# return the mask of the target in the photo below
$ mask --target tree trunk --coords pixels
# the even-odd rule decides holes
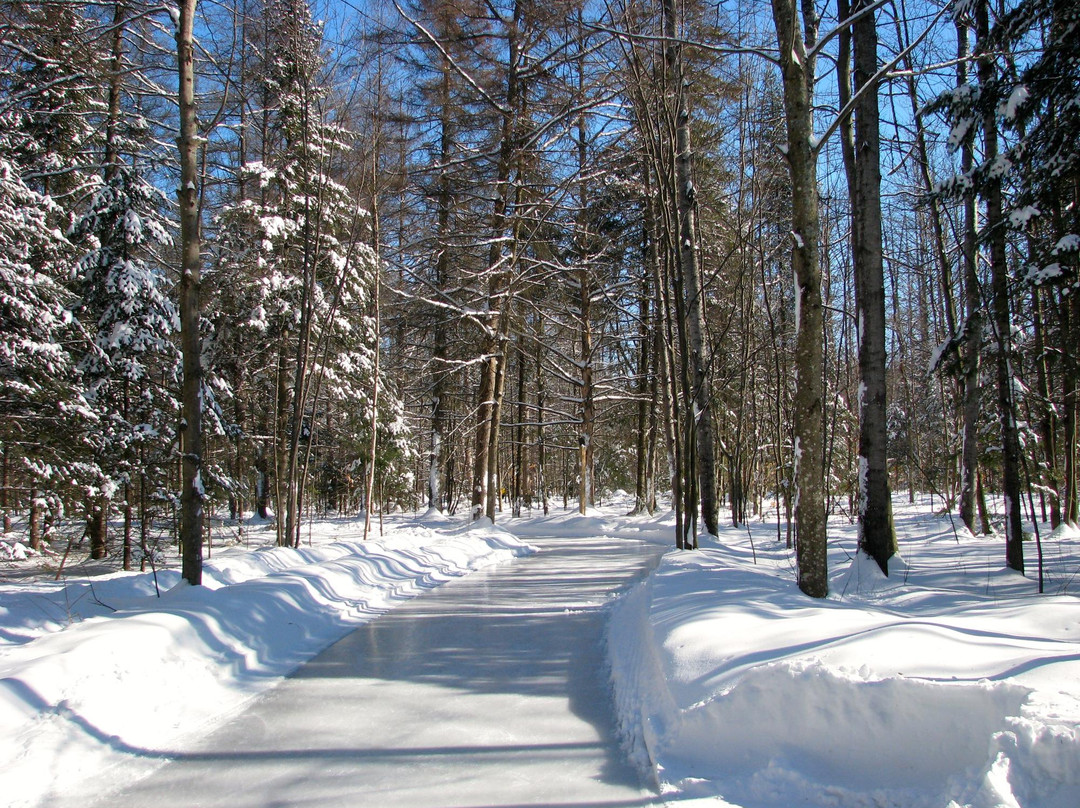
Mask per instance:
[[[673,317],[671,302],[671,290],[660,249],[660,207],[659,192],[654,192],[651,181],[652,171],[647,169],[645,173],[645,226],[650,235],[648,250],[648,268],[652,272],[657,304],[654,350],[662,414],[661,419],[671,493],[671,503],[676,519],[676,549],[686,549],[683,522],[685,516],[683,505],[682,451],[678,426],[679,412],[672,346],[671,322]]]
[[[637,419],[636,446],[635,503],[631,514],[635,515],[644,512],[652,512],[649,493],[650,453],[649,448],[652,441],[650,394],[650,376],[651,354],[648,344],[651,338],[649,296],[650,292],[648,278],[648,246],[643,251],[643,264],[646,270],[641,277],[641,289],[638,299],[639,310],[637,403],[636,412]],[[647,243],[649,236],[646,232],[643,236]]]
[[[797,333],[795,354],[796,372],[793,419],[798,573],[800,590],[813,597],[826,597],[828,590],[824,488],[822,301],[819,256],[820,224],[815,150],[812,146],[814,64],[808,60],[807,45],[816,39],[817,20],[809,0],[803,9],[801,27],[794,0],[772,0],[772,10],[780,52],[788,139],[787,158],[792,184],[792,260],[795,279]]]
[[[108,557],[107,517],[109,506],[109,498],[103,495],[87,498],[86,505],[86,532],[89,542],[91,559],[98,560]]]
[[[510,179],[517,148],[517,121],[519,98],[519,50],[518,27],[521,17],[521,5],[515,2],[512,23],[508,26],[507,43],[508,64],[506,101],[502,113],[502,126],[495,181],[496,193],[491,222],[492,242],[489,253],[489,277],[486,302],[488,308],[481,344],[481,375],[478,389],[471,518],[475,520],[485,515],[494,520],[496,492],[492,484],[497,472],[497,458],[494,454],[498,439],[496,398],[499,392],[502,340],[504,329],[508,328],[510,271],[503,265],[502,246],[505,235],[510,194]]]
[[[502,406],[504,399],[508,347],[509,343],[509,313],[510,299],[507,294],[503,301],[500,317],[500,331],[497,348],[493,396],[492,394],[488,455],[488,478],[485,514],[493,523],[496,518],[496,512],[501,509],[501,479],[499,463],[499,442],[501,423]]]
[[[132,555],[133,547],[132,543],[133,525],[133,506],[131,501],[133,493],[133,487],[128,483],[124,483],[123,524],[122,565],[123,570],[128,571],[132,570]]]
[[[182,552],[182,577],[192,585],[200,585],[202,574],[202,536],[204,491],[201,475],[202,453],[202,375],[199,327],[200,312],[201,240],[199,228],[198,153],[200,139],[197,127],[194,87],[194,60],[193,31],[196,0],[179,0],[179,17],[176,34],[179,93],[180,131],[178,145],[181,173],[181,188],[177,191],[181,231],[181,275],[179,289],[182,367],[181,421],[180,430],[183,449],[180,533]]]
[[[537,418],[536,436],[537,452],[536,488],[542,503],[543,514],[548,516],[549,510],[546,470],[547,457],[546,452],[545,420],[546,394],[544,379],[542,354],[543,350],[543,341],[539,337],[543,335],[538,333],[536,341],[536,350],[535,359],[537,378],[536,400]],[[538,317],[538,331],[543,328]]]
[[[118,128],[121,116],[120,110],[123,75],[123,40],[126,12],[126,3],[121,0],[115,3],[112,24],[112,35],[109,72],[109,81],[107,97],[107,112],[104,158],[104,178],[107,184],[114,176],[119,166],[120,159],[118,146],[119,140]]]
[[[593,462],[593,430],[595,418],[592,357],[591,302],[591,285],[587,268],[583,267],[579,273],[579,295],[581,370],[581,403],[579,437],[579,513],[584,515],[593,502],[592,480]]]
[[[1000,179],[991,179],[986,190],[986,226],[989,236],[994,328],[997,345],[997,363],[998,411],[1002,443],[1003,491],[1005,506],[1006,562],[1008,567],[1022,573],[1024,569],[1022,533],[1020,458],[1016,410],[1012,389],[1012,367],[1011,310],[1009,294],[1003,197]],[[996,115],[992,112],[984,117],[984,160],[989,163],[995,160],[999,153]],[[989,12],[986,2],[980,2],[975,10],[980,50],[985,46],[989,32]],[[977,61],[981,86],[989,87],[996,78],[992,55],[982,54]]]
[[[690,136],[690,113],[681,44],[670,39],[665,46],[665,57],[676,95],[675,170],[678,231],[678,268],[682,281],[686,307],[690,396],[686,404],[689,409],[686,415],[696,457],[696,475],[703,527],[711,535],[718,535],[717,489],[711,388],[707,371],[709,363],[705,353],[704,290],[702,284],[696,228],[696,193],[693,174],[693,155]],[[674,0],[663,0],[667,35],[674,38],[677,34]],[[695,469],[688,469],[688,474],[695,474]]]
[[[1078,436],[1080,432],[1080,372],[1075,351],[1065,350],[1063,354],[1063,409],[1062,424],[1063,428],[1062,451],[1064,462],[1064,479],[1062,503],[1062,520],[1074,525],[1080,522],[1080,477],[1077,466],[1078,458]],[[1061,314],[1061,330],[1065,338],[1061,345],[1077,345],[1080,338],[1080,295],[1073,293],[1060,300]]]
[[[437,229],[439,240],[435,272],[436,289],[446,289],[449,283],[450,263],[450,216],[452,200],[448,165],[452,157],[453,143],[452,113],[450,104],[451,66],[443,62],[439,89],[440,151],[440,165],[444,167],[439,178],[437,201]],[[447,370],[445,362],[447,357],[447,340],[446,329],[437,324],[433,333],[432,364],[432,390],[431,399],[432,427],[428,483],[428,507],[443,510],[441,480],[443,476],[444,446],[447,427]]]
[[[527,463],[527,453],[525,445],[526,390],[527,361],[523,335],[519,334],[515,342],[515,356],[517,368],[516,411],[514,430],[513,448],[514,458],[512,513],[513,517],[520,517],[525,503],[528,482]]]
[[[1043,449],[1044,472],[1045,486],[1050,490],[1051,528],[1057,528],[1062,519],[1061,503],[1059,496],[1059,481],[1057,471],[1057,414],[1051,403],[1050,376],[1047,364],[1047,348],[1045,340],[1045,329],[1042,291],[1038,286],[1031,288],[1036,375],[1038,389],[1038,410],[1037,425]]]
[[[975,534],[975,519],[981,503],[977,503],[979,446],[978,439],[978,425],[980,410],[980,391],[979,384],[983,330],[983,313],[977,264],[977,248],[978,212],[974,194],[966,194],[964,201],[964,228],[962,246],[966,318],[963,330],[962,363],[962,397],[963,427],[961,465],[960,511],[961,519],[971,532]],[[968,24],[957,21],[958,54],[957,83],[962,86],[967,84]],[[961,169],[965,175],[970,173],[974,160],[973,147],[968,141],[962,146]]]
[[[877,82],[874,77],[878,67],[876,22],[874,12],[862,14],[852,25],[854,72],[854,166],[850,175],[854,182],[851,193],[857,322],[859,326],[860,410],[859,469],[859,547],[876,561],[884,573],[888,575],[888,559],[896,552],[887,461],[887,428],[886,327],[880,187],[880,144]],[[869,6],[869,0],[856,0],[851,11],[857,12]]]
[[[2,516],[2,531],[5,535],[11,532],[12,526],[10,511],[9,474],[9,453],[6,447],[0,445],[0,516]]]
[[[41,526],[41,509],[36,490],[32,485],[29,490],[28,536],[30,548],[35,551],[40,551],[42,542],[41,535],[42,531]]]

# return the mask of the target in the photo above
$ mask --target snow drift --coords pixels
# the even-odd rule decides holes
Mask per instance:
[[[617,709],[625,747],[644,774],[674,802],[697,799],[749,808],[805,806],[931,808],[1022,806],[1026,808],[1075,808],[1080,802],[1080,604],[1072,595],[1035,596],[1033,582],[1000,568],[978,573],[962,561],[981,554],[982,548],[942,542],[925,518],[918,520],[931,539],[911,549],[921,560],[914,566],[896,558],[891,578],[857,556],[833,576],[834,595],[820,603],[801,596],[791,579],[788,556],[765,541],[752,548],[733,531],[701,552],[668,554],[654,577],[618,604],[610,626],[609,651]]]

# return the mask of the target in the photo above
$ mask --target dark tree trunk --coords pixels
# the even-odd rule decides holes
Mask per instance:
[[[1022,532],[1020,456],[1016,410],[1012,389],[1012,367],[1011,310],[1009,294],[1003,197],[1000,179],[991,179],[986,190],[986,229],[989,235],[994,331],[997,344],[997,362],[998,413],[1002,443],[1003,489],[1005,507],[1006,563],[1009,568],[1020,572],[1024,571]],[[992,113],[984,116],[984,160],[991,163],[999,154],[996,115]],[[984,54],[978,58],[979,81],[985,88],[993,84],[995,71],[992,55]],[[986,2],[977,5],[976,18],[980,48],[985,46],[989,32],[989,14]]]
[[[1045,484],[1049,491],[1051,528],[1057,528],[1062,519],[1061,503],[1059,496],[1059,481],[1057,471],[1057,414],[1051,404],[1050,375],[1048,366],[1042,291],[1038,286],[1031,289],[1033,321],[1033,332],[1035,347],[1036,380],[1038,387],[1037,424],[1043,450],[1043,459],[1045,467]]]
[[[500,393],[502,352],[509,315],[509,270],[502,266],[502,247],[506,229],[511,188],[510,178],[515,158],[519,96],[519,48],[518,27],[521,17],[521,5],[515,2],[512,22],[508,28],[507,41],[508,64],[506,101],[502,114],[499,155],[495,179],[496,193],[491,222],[492,245],[489,252],[488,263],[492,275],[489,279],[487,293],[488,313],[481,342],[481,365],[477,401],[471,518],[475,520],[485,515],[494,521],[496,494],[493,483],[497,476],[498,410],[496,399]]]
[[[88,499],[86,503],[86,532],[90,548],[90,555],[92,559],[102,559],[108,556],[107,516],[109,508],[109,499],[104,496],[96,496]]]
[[[880,144],[877,82],[875,76],[878,67],[876,22],[874,12],[862,15],[852,26],[854,74],[854,156],[852,197],[854,262],[860,374],[859,505],[859,547],[876,561],[884,573],[888,575],[888,560],[896,551],[887,463],[886,326],[880,187]],[[856,0],[851,10],[856,13],[869,5],[869,0]]]
[[[443,494],[441,482],[444,477],[445,446],[447,427],[447,336],[445,327],[438,323],[433,332],[431,409],[432,417],[432,430],[429,457],[428,491],[428,508],[443,509]],[[450,217],[452,198],[448,169],[444,168],[439,180],[437,203],[437,225],[440,241],[435,270],[435,282],[438,289],[448,288],[450,269]],[[440,142],[440,158],[442,166],[447,166],[452,156],[453,142],[452,115],[450,101],[450,64],[443,64],[439,90]]]
[[[980,391],[979,384],[983,330],[983,311],[977,267],[977,211],[975,195],[969,194],[965,197],[962,244],[966,319],[964,325],[961,351],[962,361],[962,411],[963,419],[961,465],[960,508],[961,519],[971,532],[975,534],[975,519],[980,506],[977,502],[978,476]],[[960,86],[967,84],[968,24],[957,21],[958,56],[957,81]],[[973,148],[969,142],[962,146],[961,169],[964,174],[970,173],[974,161]]]
[[[29,494],[28,533],[28,538],[31,549],[38,552],[41,548],[42,537],[41,518],[41,509],[38,500],[36,488],[30,487]]]
[[[638,356],[636,453],[635,502],[632,514],[647,512],[651,513],[653,509],[650,493],[651,459],[650,448],[653,442],[653,431],[651,426],[654,394],[650,397],[650,390],[654,389],[650,376],[651,355],[650,346],[652,331],[650,325],[650,290],[648,276],[649,261],[647,244],[650,237],[647,232],[642,235],[646,242],[643,252],[643,266],[647,269],[641,280],[641,289],[638,300],[640,310]]]
[[[177,191],[181,229],[181,274],[179,290],[182,364],[181,420],[180,429],[183,450],[180,533],[182,552],[182,577],[192,585],[200,585],[202,573],[202,536],[204,491],[201,476],[202,452],[202,387],[201,344],[199,332],[201,259],[200,252],[198,170],[199,135],[197,125],[194,86],[194,57],[193,36],[195,0],[179,0],[179,19],[176,34],[179,92],[180,133],[178,143],[181,172],[181,188]]]

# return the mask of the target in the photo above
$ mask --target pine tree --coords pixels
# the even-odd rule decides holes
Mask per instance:
[[[162,212],[165,202],[163,194],[144,180],[133,166],[120,164],[110,167],[107,178],[92,195],[87,210],[78,217],[69,236],[87,250],[74,266],[75,286],[81,297],[77,312],[90,338],[78,365],[87,386],[87,397],[102,424],[92,437],[103,473],[89,499],[92,518],[88,526],[92,557],[101,557],[106,551],[105,523],[112,492],[124,485],[126,507],[129,503],[131,487],[142,471],[138,458],[147,456],[149,447],[170,433],[169,422],[175,418],[173,403],[164,397],[155,379],[172,376],[179,359],[174,339],[179,323],[173,303],[166,295],[167,280],[154,255],[153,248],[172,244]],[[130,565],[130,509],[125,510],[125,564]]]
[[[1042,46],[1029,61],[1019,64],[1011,74],[1003,76],[996,97],[998,115],[1017,140],[1007,156],[1015,167],[1011,177],[1015,192],[1008,214],[1012,226],[1024,229],[1028,251],[1025,282],[1035,287],[1032,291],[1039,316],[1043,299],[1050,301],[1047,313],[1058,336],[1044,341],[1062,346],[1075,345],[1080,337],[1080,81],[1080,59],[1075,40],[1080,31],[1080,8],[1074,3],[1057,0],[1025,0],[1003,17],[990,35],[988,48],[1008,53],[1016,52],[1026,40],[1039,36]],[[1053,363],[1060,367],[1060,395],[1049,390],[1045,354],[1035,358],[1041,364],[1039,384],[1044,399],[1042,437],[1051,482],[1060,478],[1062,490],[1054,493],[1061,503],[1061,518],[1074,523],[1080,518],[1080,474],[1077,467],[1080,424],[1080,367],[1074,350],[1063,350]],[[1059,458],[1064,467],[1060,477],[1053,465]],[[1061,420],[1060,451],[1056,425]]]
[[[67,255],[67,242],[49,223],[58,211],[50,199],[27,187],[12,164],[3,157],[5,136],[0,135],[0,437],[6,461],[17,459],[23,463],[29,486],[40,498],[57,500],[70,484],[94,475],[97,467],[84,459],[90,455],[85,439],[96,419],[83,395],[80,374],[67,347],[85,342],[71,311],[73,299],[59,281]],[[36,545],[40,536],[31,535],[31,545]],[[35,514],[39,506],[36,502],[30,504]]]

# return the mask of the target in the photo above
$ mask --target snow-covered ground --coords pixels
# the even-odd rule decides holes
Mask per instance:
[[[795,587],[791,556],[776,539],[775,526],[755,524],[749,532],[728,529],[698,553],[669,553],[651,579],[621,601],[612,620],[609,641],[619,715],[628,749],[646,775],[673,800],[762,808],[801,806],[932,808],[1077,808],[1080,804],[1080,589],[1080,531],[1065,528],[1044,539],[1045,595],[1037,594],[1036,571],[1025,577],[1005,569],[1003,539],[975,537],[923,501],[911,507],[898,497],[895,513],[903,560],[893,559],[888,579],[864,556],[854,557],[855,528],[838,521],[830,523],[831,597],[819,602],[803,597]],[[1029,570],[1037,570],[1034,541],[1026,544]]]
[[[14,808],[87,802],[110,779],[148,773],[159,763],[153,750],[174,746],[235,714],[249,701],[343,635],[406,599],[481,567],[531,552],[527,545],[491,525],[465,529],[434,517],[392,520],[384,537],[362,542],[362,520],[321,521],[305,532],[302,549],[274,548],[274,530],[266,524],[247,527],[245,544],[214,548],[204,568],[204,587],[194,588],[181,583],[176,559],[154,576],[151,572],[81,575],[78,566],[68,566],[65,579],[56,583],[51,576],[25,576],[29,562],[0,564],[0,805]],[[72,793],[86,793],[86,800],[72,800]],[[108,769],[125,763],[123,774]]]
[[[769,521],[723,532],[698,552],[668,553],[655,575],[613,606],[608,645],[617,711],[628,753],[671,802],[767,808],[837,806],[1077,808],[1080,795],[1080,531],[1043,536],[1047,586],[1038,596],[1034,579],[1003,570],[1003,541],[961,534],[925,500],[910,506],[898,497],[896,515],[904,560],[888,579],[853,556],[854,528],[841,520],[831,523],[832,596],[820,603],[801,596],[794,584],[793,559]],[[626,501],[617,499],[585,517],[561,512],[472,529],[433,517],[393,516],[382,539],[361,543],[357,521],[317,522],[301,550],[269,549],[270,529],[249,526],[244,544],[214,549],[203,590],[178,585],[176,569],[158,569],[159,600],[151,574],[85,574],[75,565],[61,583],[31,572],[42,560],[0,562],[0,796],[11,807],[46,805],[57,795],[90,797],[115,762],[157,764],[151,751],[218,723],[345,632],[405,599],[478,567],[528,553],[528,536],[618,535],[668,544],[673,534],[669,516],[626,518]],[[1026,545],[1031,571],[1035,569],[1034,544]]]

